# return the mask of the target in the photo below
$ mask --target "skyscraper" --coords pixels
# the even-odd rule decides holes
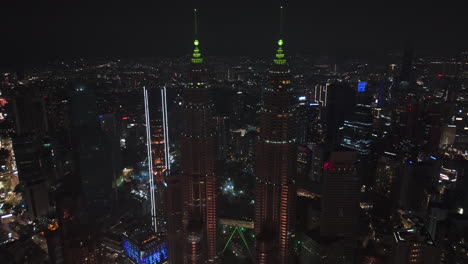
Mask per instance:
[[[49,186],[49,182],[52,183],[52,166],[50,161],[53,155],[50,150],[48,124],[46,114],[45,100],[42,96],[35,94],[30,90],[24,89],[15,98],[13,102],[13,112],[15,117],[16,132],[13,136],[13,144],[18,172],[19,180],[24,187],[24,191],[23,195],[27,206],[30,219],[35,219],[41,217],[47,216],[50,202],[48,192]]]
[[[372,134],[373,123],[371,110],[370,106],[364,105],[357,105],[354,110],[352,116],[348,119],[344,121],[344,124],[342,134],[341,146],[346,148],[357,152],[362,155],[367,155],[371,152]]]
[[[399,99],[407,95],[410,89],[414,87],[415,82],[414,77],[413,60],[414,52],[413,47],[410,41],[406,43],[402,56],[401,69],[399,77],[395,87],[392,89],[391,93],[392,99],[394,99],[397,104]]]
[[[356,174],[356,170],[355,166],[356,160],[356,152],[332,152],[329,161],[324,164],[324,181],[320,233],[321,237],[336,238],[344,238],[344,252],[346,259],[346,263],[353,263],[354,253],[356,246],[358,217],[359,195],[359,180]]]
[[[278,42],[278,48],[270,72],[269,86],[264,89],[261,108],[259,112],[260,130],[260,136],[257,144],[255,202],[255,232],[257,236],[257,257],[259,263],[265,263],[266,258],[270,263],[287,263],[291,252],[291,241],[294,235],[294,216],[295,210],[294,206],[295,190],[294,178],[297,170],[296,165],[297,160],[296,103],[291,84],[290,71],[283,50],[284,41],[280,38]],[[272,250],[270,244],[271,242],[278,251],[278,261],[272,262],[270,257],[261,258],[260,256],[269,256],[268,252],[263,252],[264,249]]]
[[[400,80],[402,82],[406,82],[408,83],[412,81],[413,76],[413,72],[412,68],[413,66],[413,62],[414,50],[411,42],[407,42],[404,49],[402,59],[401,65]]]
[[[151,206],[151,212],[152,224],[155,232],[162,232],[166,231],[165,219],[166,217],[166,209],[164,205],[165,191],[164,180],[170,169],[169,150],[169,141],[167,117],[166,94],[166,87],[161,88],[161,94],[160,105],[156,104],[155,106],[161,106],[159,107],[151,107],[149,101],[151,97],[151,94],[146,87],[143,88],[144,94],[145,116],[146,127],[147,149],[149,183]]]
[[[223,116],[218,116],[213,119],[216,123],[216,127],[218,138],[218,152],[217,159],[220,160],[224,160],[226,159],[228,150],[230,137],[229,136],[229,126],[230,122],[229,117]]]
[[[328,148],[332,149],[339,145],[339,128],[343,126],[345,120],[351,116],[351,112],[348,110],[353,108],[355,104],[355,93],[352,87],[346,82],[334,82],[327,86],[327,102],[325,114],[325,120],[327,129],[325,141],[328,147]]]
[[[103,132],[100,127],[96,97],[93,85],[85,82],[78,81],[71,84],[69,93],[71,125],[71,134],[72,144],[74,151],[75,167],[78,177],[76,177],[81,183],[81,188],[82,196],[89,210],[89,216],[103,216],[111,207],[110,201],[112,190],[113,170],[108,166],[102,166],[109,160],[103,144],[104,137]]]
[[[216,260],[216,183],[215,179],[216,141],[217,139],[213,119],[212,120],[214,105],[211,98],[210,87],[208,83],[208,72],[199,48],[200,43],[197,37],[197,18],[195,9],[195,33],[194,48],[187,80],[183,89],[182,114],[181,157],[181,169],[184,179],[184,225],[186,229],[186,236],[187,240],[186,247],[185,263],[202,263],[206,261],[213,264]],[[205,249],[207,252],[198,252]]]
[[[167,215],[167,230],[168,264],[176,264],[183,263],[183,259],[184,255],[179,252],[183,245],[182,239],[183,233],[183,223],[182,219],[183,209],[183,203],[181,195],[182,190],[182,186],[181,181],[176,175],[172,177],[168,177],[167,182],[167,187],[165,193],[165,203]]]

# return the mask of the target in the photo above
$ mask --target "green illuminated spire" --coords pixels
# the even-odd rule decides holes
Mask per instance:
[[[283,6],[281,6],[280,9],[280,37],[277,43],[278,44],[278,48],[275,56],[274,63],[274,64],[278,65],[282,65],[286,64],[286,61],[284,53],[283,46],[284,42],[282,38],[283,38]]]
[[[191,62],[194,64],[198,64],[203,63],[203,59],[201,56],[201,55],[199,47],[200,41],[199,43],[198,36],[197,13],[197,9],[194,9],[194,39],[195,37],[193,44],[194,42],[194,48],[193,55],[191,59]]]

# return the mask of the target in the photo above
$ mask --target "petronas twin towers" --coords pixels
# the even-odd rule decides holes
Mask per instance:
[[[256,238],[255,263],[288,263],[291,255],[291,242],[294,238],[295,188],[294,179],[296,171],[296,124],[295,103],[288,64],[283,49],[285,41],[280,37],[270,72],[268,86],[264,88],[261,108],[259,112],[260,129],[256,152],[255,209],[255,217],[254,222]],[[216,134],[213,120],[214,106],[210,93],[208,79],[208,72],[203,59],[197,34],[196,9],[195,11],[195,34],[194,47],[189,71],[183,91],[182,112],[181,159],[183,203],[181,217],[168,222],[169,228],[168,239],[178,239],[182,241],[169,241],[169,262],[174,263],[219,263],[216,236],[217,230],[216,181],[215,169],[216,151]],[[183,236],[170,235],[171,230],[176,231],[172,226],[181,226]],[[281,6],[281,21],[283,8]]]

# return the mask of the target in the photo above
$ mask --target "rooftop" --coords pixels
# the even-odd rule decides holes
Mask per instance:
[[[396,243],[414,242],[418,242],[423,243],[429,245],[435,245],[434,241],[433,240],[427,230],[423,227],[413,227],[415,228],[411,228],[394,231],[393,233]]]

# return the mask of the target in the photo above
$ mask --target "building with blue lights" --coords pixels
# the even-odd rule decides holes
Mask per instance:
[[[124,253],[133,263],[138,264],[158,264],[167,263],[167,246],[165,242],[164,235],[160,234],[156,234],[148,230],[144,229],[138,229],[130,232],[124,233],[123,245]]]

